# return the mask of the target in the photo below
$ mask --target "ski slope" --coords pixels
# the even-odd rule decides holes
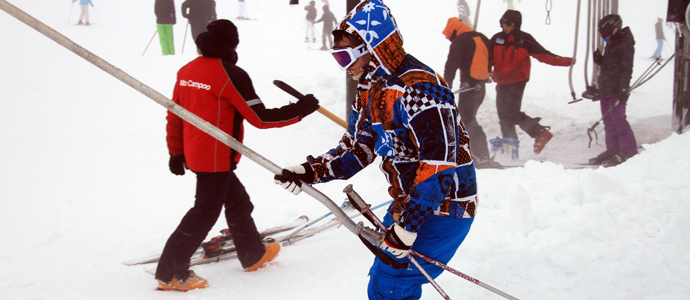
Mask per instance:
[[[124,266],[122,261],[158,253],[194,199],[195,176],[177,177],[168,172],[165,138],[165,109],[7,14],[0,11],[0,206],[0,299],[366,299],[367,273],[373,257],[354,235],[342,228],[331,230],[285,248],[277,260],[258,272],[244,273],[235,259],[193,268],[210,282],[210,288],[184,294],[154,291],[156,280],[144,271],[154,266]],[[533,60],[531,77],[523,101],[523,110],[552,128],[554,137],[539,156],[531,153],[532,140],[520,130],[521,161],[512,161],[505,154],[497,157],[502,164],[525,163],[523,168],[478,171],[480,202],[472,230],[449,266],[520,299],[607,299],[690,300],[690,157],[690,135],[676,135],[671,127],[672,65],[631,94],[627,115],[643,152],[620,166],[604,169],[571,170],[562,165],[586,161],[604,150],[603,125],[598,126],[599,142],[588,149],[587,129],[601,117],[598,104],[587,100],[571,105],[567,68],[548,66]],[[240,31],[239,65],[250,74],[258,94],[268,107],[277,107],[295,99],[271,84],[277,78],[305,93],[313,93],[324,107],[340,117],[345,117],[344,75],[320,44],[305,44],[302,25],[305,1],[299,6],[289,6],[287,0],[246,1],[250,17],[257,20],[237,21],[237,1],[217,1],[217,16],[235,21]],[[182,1],[176,0],[178,23],[174,28],[177,55],[163,57],[156,37],[144,53],[155,29],[154,0],[98,1],[91,15],[93,26],[75,26],[79,8],[68,1],[14,0],[10,2],[160,93],[171,97],[177,70],[197,56],[179,10]],[[448,18],[456,14],[455,0],[387,0],[405,40],[405,50],[442,74],[450,42],[440,34]],[[336,145],[344,130],[322,115],[314,114],[297,124],[283,129],[259,130],[247,125],[245,144],[281,167],[302,163],[306,155],[323,153]],[[323,205],[306,195],[293,196],[273,184],[273,175],[245,157],[236,171],[255,203],[254,217],[260,229],[288,222],[303,214],[315,218],[328,212]],[[563,56],[573,56],[576,0],[553,1],[549,26],[543,0],[524,0],[514,4],[523,14],[523,30],[532,34],[546,49]],[[648,58],[655,50],[654,22],[666,14],[666,1],[628,0],[620,4],[624,26],[630,26],[637,40],[634,79],[652,63]],[[371,166],[352,179],[314,186],[338,204],[345,198],[342,189],[349,184],[372,205],[389,200],[384,179],[377,167]],[[444,273],[436,280],[453,299],[503,299],[497,295],[452,274]],[[498,21],[507,6],[500,0],[482,1],[477,30],[490,37],[500,29]],[[496,114],[494,85],[487,85],[488,92],[477,118],[490,138],[500,135]],[[585,27],[581,27],[572,82],[578,95],[584,90]],[[345,0],[329,0],[337,18],[345,16]],[[435,290],[427,284],[422,299],[441,299]],[[208,236],[213,236],[226,226],[220,220]],[[665,28],[670,48],[674,43],[672,29]],[[474,18],[476,1],[468,0]],[[583,6],[581,26],[586,18]]]

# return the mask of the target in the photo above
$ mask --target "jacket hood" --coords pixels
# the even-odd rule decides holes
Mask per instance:
[[[211,32],[207,31],[200,34],[195,41],[202,55],[207,57],[218,58],[222,58],[236,64],[237,60],[237,54],[233,46],[225,42],[221,37]]]
[[[455,17],[449,18],[446,26],[443,32],[444,36],[451,41],[455,37],[461,35],[462,33],[469,32],[473,31],[471,27],[462,22],[459,18]]]
[[[516,27],[515,31],[520,31],[521,27],[522,19],[521,13],[519,11],[515,10],[507,10],[501,18],[501,19],[505,19],[510,21],[514,23]],[[500,23],[500,19],[499,22],[499,26],[501,26]]]
[[[365,0],[357,5],[348,15],[346,15],[335,30],[341,30],[356,36],[366,44],[367,49],[371,55],[371,60],[370,65],[373,69],[372,75],[377,76],[391,75],[395,70],[399,66],[406,54],[403,48],[403,39],[400,33],[397,25],[387,6],[383,4],[381,0]]]

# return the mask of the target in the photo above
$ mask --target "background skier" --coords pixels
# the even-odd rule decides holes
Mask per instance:
[[[167,117],[167,142],[170,155],[169,170],[176,175],[184,175],[186,167],[197,175],[195,205],[188,211],[167,241],[158,265],[155,276],[158,281],[158,290],[174,290],[183,291],[208,287],[207,281],[189,270],[190,258],[216,222],[224,206],[225,217],[237,251],[239,260],[245,271],[255,271],[265,263],[275,258],[280,250],[280,244],[274,243],[264,246],[251,214],[254,208],[247,193],[234,172],[241,155],[224,144],[169,111]],[[179,70],[172,100],[242,142],[244,134],[243,125],[244,119],[259,129],[281,127],[293,124],[318,109],[318,102],[312,95],[308,95],[294,104],[290,104],[277,109],[267,109],[255,92],[249,75],[237,65],[237,54],[235,50],[239,42],[237,28],[230,20],[218,20],[208,25],[208,31],[201,33],[196,41],[202,55]]]
[[[403,41],[397,25],[388,8],[378,0],[370,0],[361,3],[346,16],[334,32],[335,47],[331,51],[338,64],[358,83],[357,95],[353,102],[348,128],[337,147],[320,156],[308,156],[305,163],[284,169],[282,175],[275,175],[276,183],[295,194],[300,193],[302,181],[311,184],[350,178],[381,156],[381,169],[389,182],[388,193],[394,200],[382,221],[389,229],[384,242],[379,246],[402,262],[409,262],[405,255],[412,249],[446,264],[451,259],[469,231],[474,218],[477,201],[476,175],[468,148],[469,138],[458,116],[452,92],[440,75],[406,52],[402,47]],[[429,282],[417,269],[394,269],[376,258],[370,270],[368,293],[369,299],[417,299],[421,297],[422,284]],[[425,261],[419,262],[434,279],[442,273],[442,269]]]
[[[157,29],[160,41],[163,56],[164,55],[175,55],[173,32],[173,25],[176,24],[176,17],[174,0],[155,0],[154,10],[157,20]]]
[[[187,18],[191,28],[191,32],[194,42],[200,33],[205,31],[208,24],[217,19],[216,11],[215,8],[216,4],[214,0],[186,0],[182,5],[182,17]]]
[[[80,6],[80,13],[79,20],[77,24],[78,25],[91,25],[89,18],[89,5],[93,6],[93,2],[90,0],[79,0]],[[73,3],[77,1],[78,0],[73,0]]]
[[[655,25],[656,38],[657,42],[657,47],[652,57],[658,59],[660,59],[662,54],[663,46],[665,39],[665,37],[663,27],[663,19],[658,17],[658,21]]]
[[[535,154],[539,154],[553,135],[546,127],[539,124],[540,118],[532,118],[521,111],[521,107],[524,90],[528,81],[531,67],[530,57],[535,57],[538,61],[555,66],[568,66],[575,63],[574,59],[558,56],[546,50],[528,33],[521,30],[522,16],[520,12],[515,10],[507,10],[499,21],[503,30],[492,37],[490,41],[493,53],[492,67],[493,71],[492,78],[497,84],[496,104],[500,127],[503,138],[519,139],[515,128],[516,124],[531,137],[535,139],[533,149]]]
[[[629,93],[630,81],[632,77],[634,54],[634,38],[629,27],[622,28],[622,20],[619,15],[612,14],[602,18],[598,24],[598,31],[606,43],[603,56],[598,50],[593,53],[593,61],[600,66],[599,78],[600,106],[603,120],[605,135],[606,151],[589,161],[593,164],[602,164],[606,166],[612,166],[620,164],[638,153],[636,139],[625,114]]]
[[[474,89],[458,93],[457,102],[458,110],[462,120],[471,138],[471,151],[477,168],[499,167],[499,165],[491,160],[486,136],[481,125],[477,121],[476,116],[486,94],[485,85],[489,77],[489,63],[492,58],[492,54],[487,37],[482,34],[472,30],[473,29],[456,17],[450,17],[443,32],[444,36],[451,41],[450,47],[444,71],[444,78],[452,90],[456,70],[460,69],[460,77],[461,89]]]
[[[310,38],[315,44],[315,36],[316,36],[314,24],[317,15],[317,11],[315,7],[315,1],[310,1],[308,5],[304,7],[307,12],[306,12],[304,27],[305,25],[305,42],[309,44]]]
[[[320,19],[313,23],[318,23],[323,22],[322,39],[322,46],[320,50],[327,50],[333,47],[333,41],[331,32],[336,24],[337,26],[338,21],[334,15],[330,10],[328,5],[323,5],[323,13]],[[325,43],[328,39],[328,44]]]

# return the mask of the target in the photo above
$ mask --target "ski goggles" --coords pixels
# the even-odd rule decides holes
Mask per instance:
[[[511,27],[509,26],[513,26],[515,25],[514,22],[510,21],[506,19],[501,19],[500,21],[501,25]]]
[[[330,49],[330,52],[337,62],[342,70],[345,70],[357,61],[357,59],[370,52],[366,48],[366,44],[362,44],[354,48],[350,47],[338,49]]]

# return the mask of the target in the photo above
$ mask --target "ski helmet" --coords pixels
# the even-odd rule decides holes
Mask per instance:
[[[611,14],[602,18],[598,23],[597,27],[599,32],[603,37],[612,36],[616,34],[620,30],[622,26],[622,20],[619,15],[615,14]]]

